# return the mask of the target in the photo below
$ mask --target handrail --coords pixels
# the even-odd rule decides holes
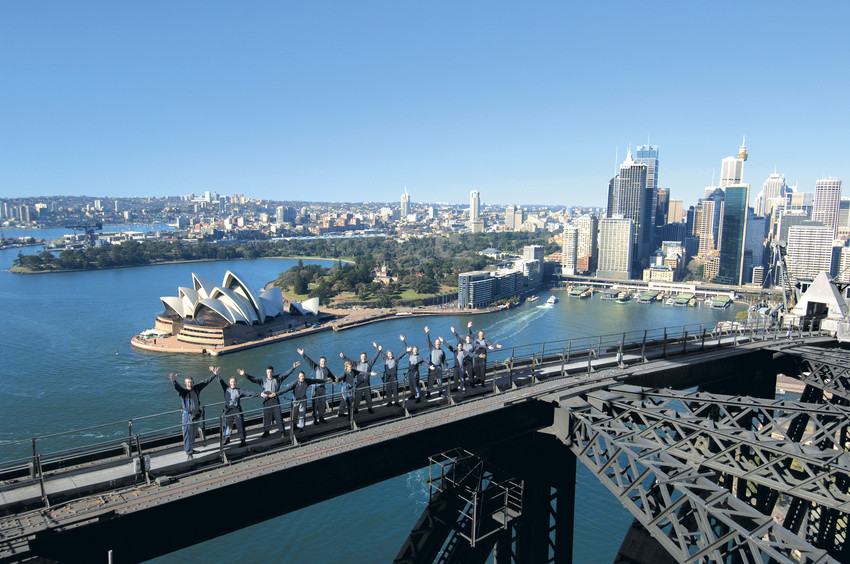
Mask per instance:
[[[535,368],[541,364],[561,364],[563,376],[565,364],[571,360],[584,362],[585,354],[589,370],[593,370],[592,365],[605,355],[615,355],[618,363],[622,362],[624,354],[639,354],[645,362],[647,346],[662,346],[669,354],[680,354],[703,349],[707,343],[711,345],[738,346],[759,337],[763,340],[774,340],[806,334],[810,336],[821,330],[814,325],[780,328],[775,324],[720,322],[707,334],[705,324],[697,324],[632,331],[527,344],[489,351],[486,371],[509,374],[513,383],[513,372],[518,369]],[[132,423],[177,414],[181,410],[171,410],[124,420],[0,443],[0,449],[28,444],[32,445],[31,456],[19,456],[9,460],[0,460],[0,469],[33,462],[37,455],[43,465],[64,456],[88,453],[113,448],[124,448],[131,457],[135,441],[148,441],[180,429],[181,424],[170,424],[139,432],[134,428]],[[121,425],[115,437],[52,451],[38,449],[38,442]],[[453,382],[454,358],[448,357],[444,381],[438,384],[438,391],[446,392]],[[325,402],[342,400],[342,389],[331,383]],[[400,366],[398,386],[400,396],[410,392],[403,370]],[[281,407],[284,417],[291,416],[293,399],[281,397]],[[383,390],[385,385],[380,374],[369,387],[369,393]],[[219,414],[211,415],[198,422],[205,427],[209,423],[219,423]],[[262,413],[263,407],[242,410],[245,416]],[[224,402],[205,403],[205,408],[223,407]],[[733,337],[733,343],[722,343],[723,337]],[[424,382],[428,366],[420,369]],[[699,343],[699,348],[688,347],[688,343]],[[445,393],[447,402],[453,401],[450,393]],[[675,351],[668,346],[681,344]],[[353,397],[356,387],[351,390]]]

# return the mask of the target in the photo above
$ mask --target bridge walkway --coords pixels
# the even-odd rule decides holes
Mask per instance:
[[[277,434],[263,438],[259,428],[246,429],[247,444],[244,448],[234,445],[223,446],[215,429],[205,441],[196,443],[194,459],[187,459],[180,445],[170,444],[145,450],[150,466],[142,470],[145,460],[129,459],[125,456],[113,456],[100,461],[77,464],[44,474],[43,480],[22,480],[17,486],[10,480],[0,488],[0,515],[53,500],[61,501],[134,483],[140,479],[186,473],[198,468],[222,462],[223,453],[226,461],[283,449],[296,448],[299,443],[311,441],[324,436],[351,433],[351,421],[330,413],[327,425],[307,425],[294,444],[291,438],[291,417],[287,417],[290,436],[282,438]],[[659,360],[675,355],[669,362],[682,363],[681,355],[704,350],[721,349],[720,356],[729,357],[728,346],[744,346],[752,341],[748,335],[721,335],[704,344],[696,335],[681,343],[651,344],[642,351],[626,352],[605,350],[588,354],[584,351],[569,359],[562,353],[554,353],[557,358],[545,357],[520,366],[515,372],[508,368],[509,359],[489,372],[484,387],[453,392],[447,389],[445,394],[451,394],[451,403],[461,403],[475,400],[496,390],[533,384],[554,378],[571,377],[570,386],[577,393],[584,393],[606,385],[616,373],[608,373],[604,379],[589,377],[595,372],[638,365],[655,360],[652,370],[657,370]],[[408,399],[405,407],[375,406],[373,415],[365,413],[357,416],[355,427],[363,427],[388,419],[408,417],[449,404],[448,398],[437,396],[425,399],[424,394],[419,405]],[[534,396],[549,393],[548,387],[534,389]],[[639,369],[629,371],[629,375],[640,374]]]
[[[403,408],[376,406],[374,414],[358,416],[355,423],[330,416],[328,425],[308,426],[295,444],[273,437],[263,441],[258,428],[251,431],[245,449],[234,446],[223,449],[219,439],[199,448],[194,460],[187,460],[176,437],[172,443],[149,450],[151,469],[140,474],[127,458],[116,457],[80,464],[43,474],[37,479],[22,479],[0,487],[0,521],[0,560],[25,550],[29,539],[45,530],[65,530],[109,516],[130,513],[254,479],[385,442],[396,441],[427,430],[499,411],[498,419],[488,420],[488,426],[506,433],[529,431],[528,425],[541,427],[552,423],[539,418],[531,422],[527,416],[517,417],[516,428],[505,426],[512,418],[503,416],[506,407],[524,404],[535,398],[564,398],[601,390],[651,367],[666,363],[681,364],[705,362],[706,356],[744,354],[750,349],[764,348],[789,337],[763,332],[732,331],[706,337],[706,333],[667,338],[666,330],[664,340],[643,338],[642,343],[611,339],[604,345],[574,352],[550,347],[530,355],[512,354],[509,358],[493,363],[486,386],[423,401],[420,405],[410,402]],[[812,332],[790,337],[797,345],[833,339]],[[374,481],[394,476],[376,471]],[[156,476],[161,479],[155,486],[144,480]],[[419,467],[419,462],[409,461],[409,470]]]

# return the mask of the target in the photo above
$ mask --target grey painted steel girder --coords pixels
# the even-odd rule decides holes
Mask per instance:
[[[831,403],[816,403],[756,398],[749,396],[729,396],[700,392],[690,392],[666,389],[661,390],[643,390],[639,397],[645,401],[651,401],[654,408],[672,410],[703,419],[710,418],[718,424],[747,429],[757,428],[757,434],[767,437],[776,434],[787,437],[789,424],[801,415],[809,425],[813,427],[812,431],[805,430],[805,444],[818,445],[821,452],[831,449],[846,450],[846,446],[840,439],[850,423],[850,407]],[[635,397],[632,389],[627,389],[628,397]],[[799,443],[801,439],[788,437]],[[615,392],[624,387],[612,388]]]
[[[765,562],[769,557],[780,563],[795,564],[799,562],[837,562],[824,550],[816,548],[729,492],[726,488],[713,481],[714,473],[701,471],[690,461],[681,459],[668,452],[666,446],[657,440],[644,437],[624,423],[605,414],[589,404],[575,400],[570,404],[567,443],[579,460],[584,463],[666,550],[680,562],[718,562],[735,555],[745,562]]]
[[[827,449],[797,443],[787,439],[778,439],[771,436],[776,423],[756,431],[739,425],[729,417],[716,421],[675,411],[669,400],[659,407],[650,399],[638,402],[612,398],[609,394],[592,394],[587,400],[592,404],[599,403],[599,396],[609,396],[603,398],[604,405],[598,405],[610,418],[596,421],[596,427],[603,427],[610,436],[618,440],[628,440],[635,435],[654,442],[668,453],[701,468],[706,468],[745,480],[846,513],[850,513],[850,495],[836,485],[850,483],[850,455],[842,449],[837,451],[831,446]],[[798,404],[798,407],[809,408],[811,419],[817,420],[821,412],[836,412],[835,406],[821,404]],[[820,426],[825,435],[830,428],[833,436],[848,425],[848,419],[837,419],[834,414],[829,413],[828,418],[833,420],[832,424]],[[664,394],[668,400],[675,399],[675,390]],[[751,407],[759,404],[759,399],[749,398]],[[720,406],[724,403],[716,400],[713,405]],[[736,404],[743,402],[742,398],[736,398]]]
[[[799,356],[810,368],[810,371],[802,374],[800,378],[804,383],[818,388],[850,402],[850,359],[845,351],[838,352],[826,349],[808,346],[800,346],[782,351]]]

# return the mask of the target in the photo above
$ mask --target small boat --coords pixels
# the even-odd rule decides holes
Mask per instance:
[[[533,302],[538,300],[539,298],[539,296],[535,295],[533,295],[526,300],[529,302]]]
[[[631,299],[631,292],[627,290],[626,290],[619,292],[616,299],[617,303],[625,303]]]
[[[547,300],[546,304],[553,304],[558,303],[559,299],[553,295],[551,295]]]

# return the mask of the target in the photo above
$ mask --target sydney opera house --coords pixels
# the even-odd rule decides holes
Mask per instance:
[[[260,339],[300,327],[315,321],[318,314],[318,297],[300,303],[290,302],[284,299],[280,288],[271,286],[259,293],[243,278],[228,269],[221,284],[217,285],[199,274],[192,273],[192,287],[178,287],[178,295],[161,297],[165,310],[157,316],[155,329],[170,335],[176,335],[181,342],[214,347],[241,343]]]

